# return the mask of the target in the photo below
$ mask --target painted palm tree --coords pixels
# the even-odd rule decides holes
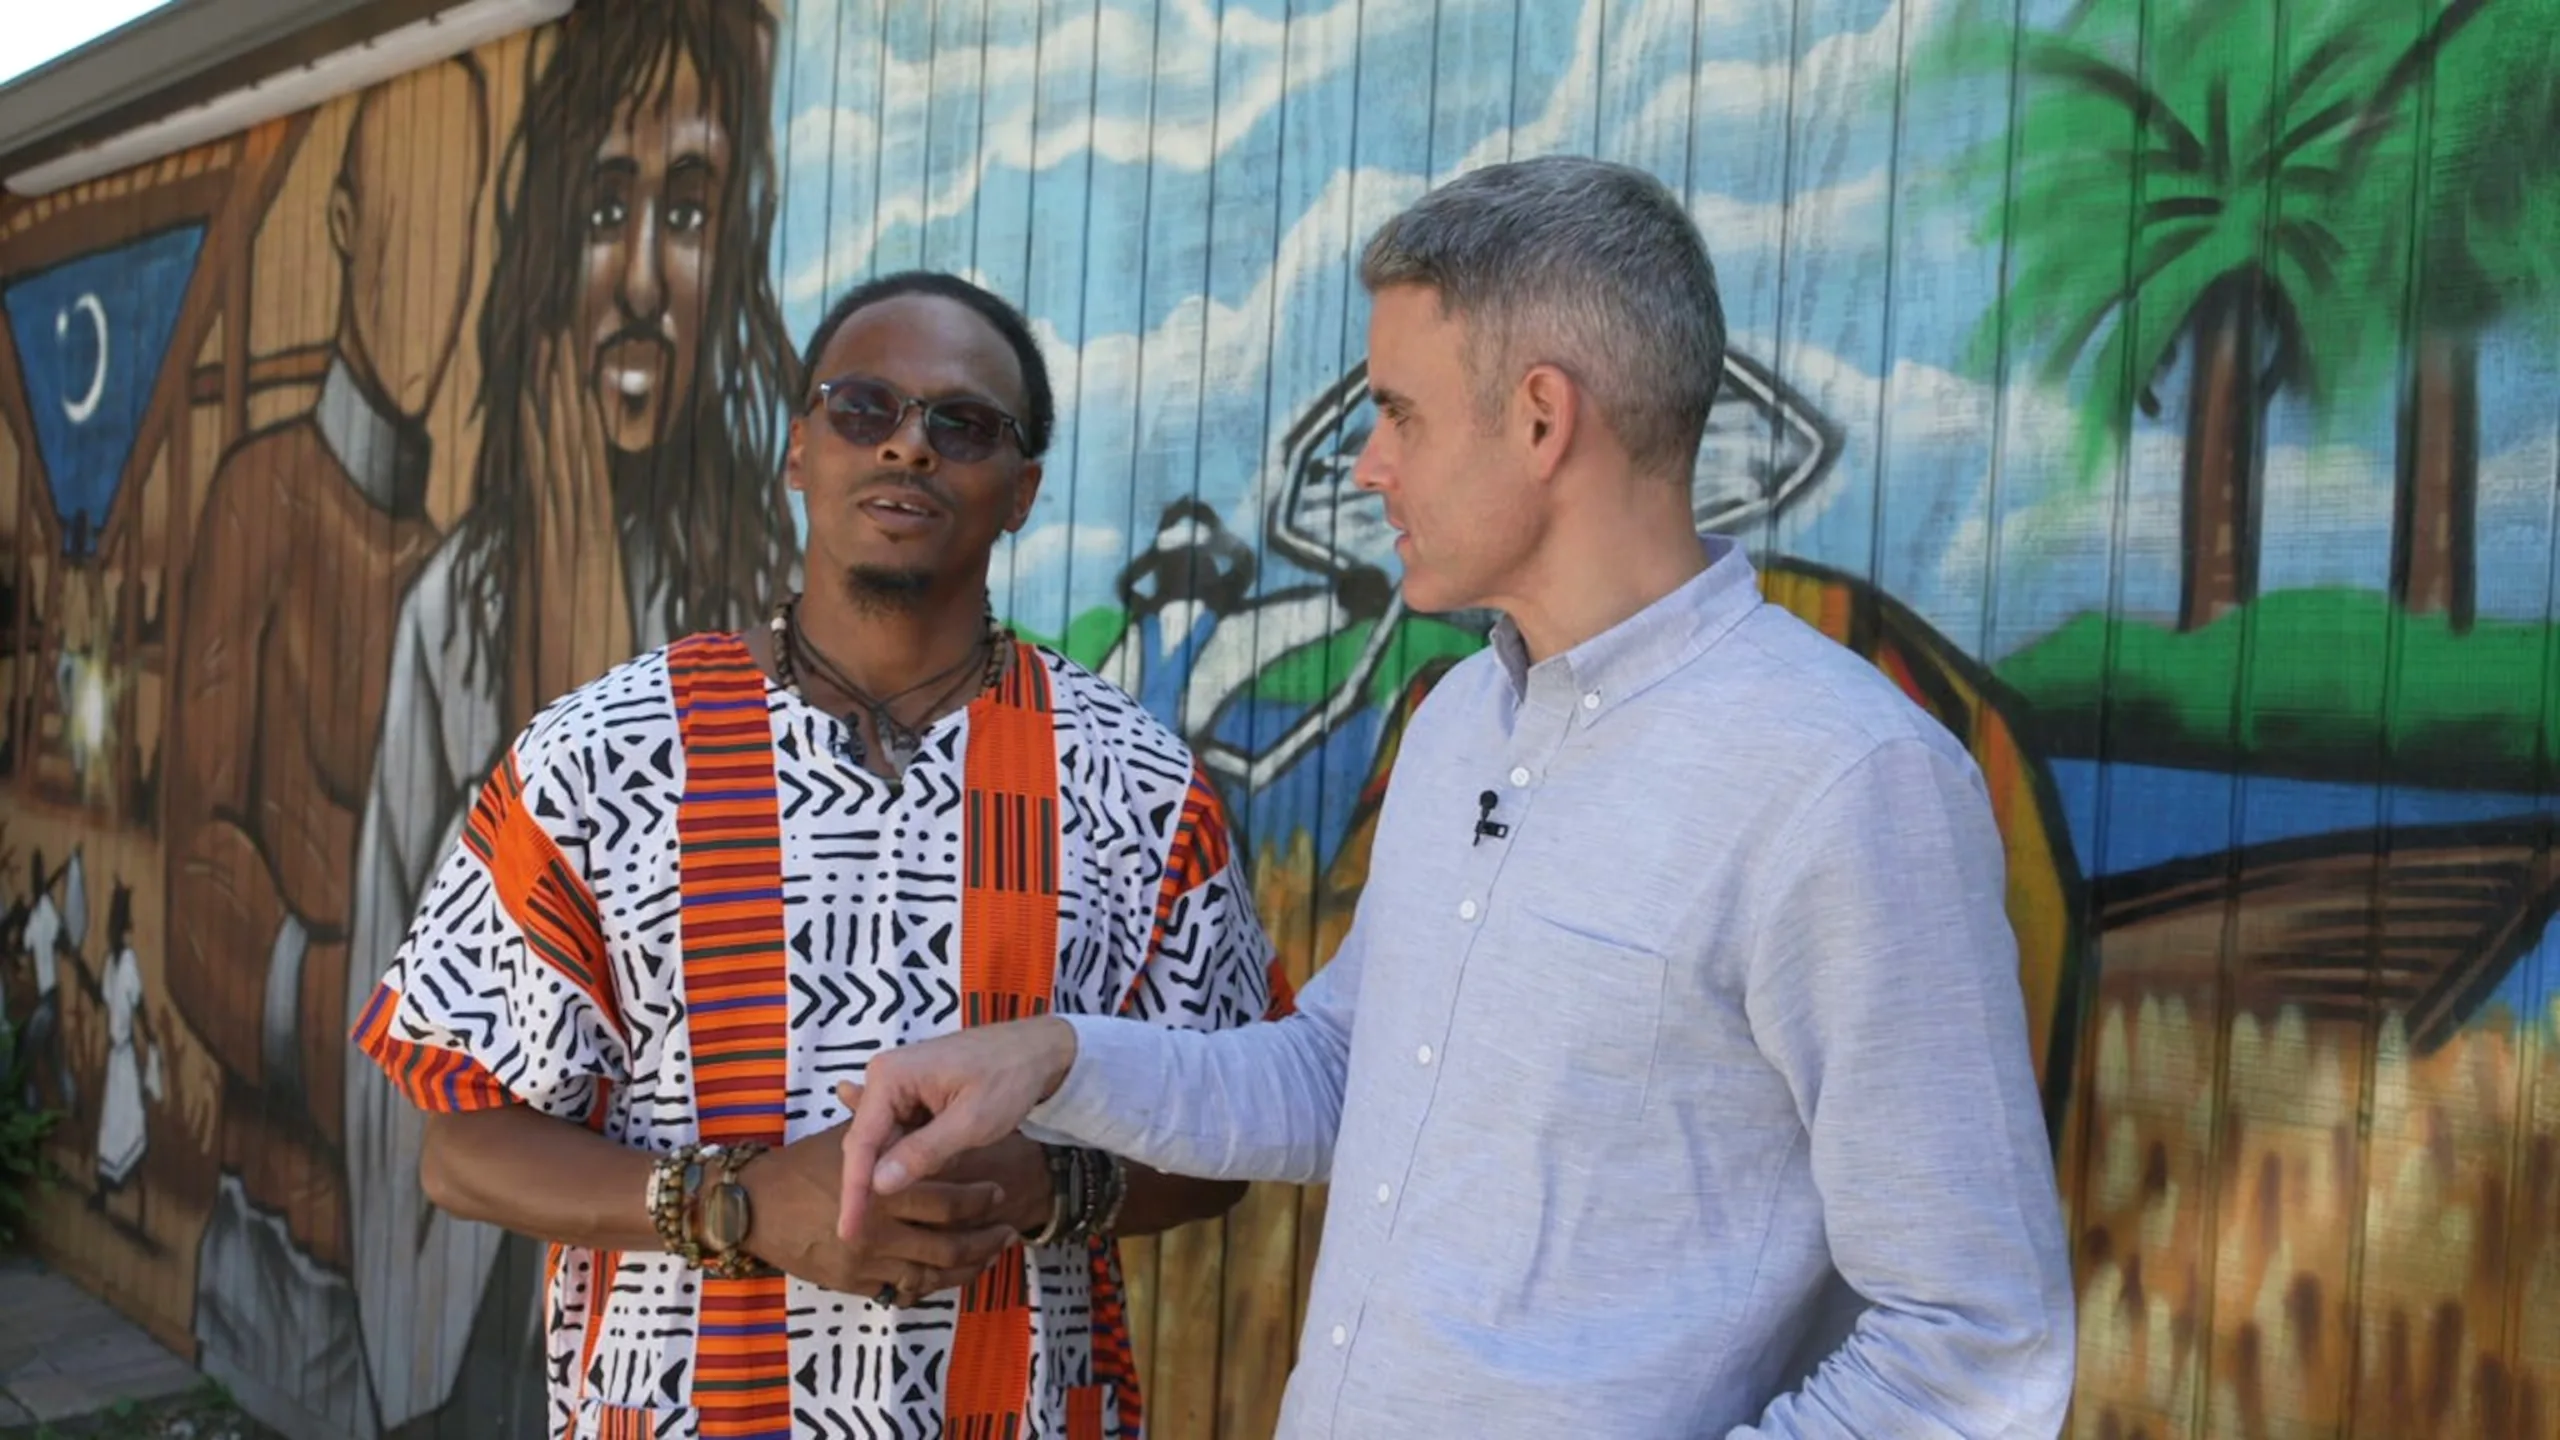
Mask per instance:
[[[2019,88],[2017,127],[1969,161],[2003,198],[1979,227],[1983,243],[2009,245],[2012,265],[2002,304],[1984,319],[1981,347],[2034,356],[2034,374],[2058,386],[2081,378],[2083,475],[2105,473],[2140,415],[2161,416],[2160,386],[2184,367],[2181,628],[2194,628],[2255,597],[2263,424],[2270,401],[2290,390],[2317,404],[2335,393],[2325,357],[2388,345],[2395,318],[2347,301],[2350,284],[2389,268],[2396,231],[2357,184],[2359,122],[2395,59],[2379,17],[2407,11],[2404,0],[2089,0],[2058,30],[2017,33],[1998,14],[1957,20],[1936,63],[1967,83],[2006,83],[2013,66]]]
[[[2560,57],[2552,37],[2560,25],[2560,0],[2452,0],[2434,11],[2376,91],[2350,137],[2347,160],[2413,199],[2399,210],[2408,225],[2405,272],[2371,276],[2373,294],[2409,297],[2410,334],[2391,356],[2381,383],[2398,389],[2398,432],[2391,592],[2410,613],[2443,614],[2455,630],[2467,629],[2474,613],[2480,344],[2484,331],[2513,318],[2535,325],[2544,341],[2560,341],[2560,102]]]

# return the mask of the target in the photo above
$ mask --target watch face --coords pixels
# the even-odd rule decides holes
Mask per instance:
[[[733,1179],[724,1177],[706,1186],[701,1195],[701,1207],[703,1238],[708,1245],[720,1250],[730,1250],[742,1243],[749,1227],[749,1208],[745,1188]]]

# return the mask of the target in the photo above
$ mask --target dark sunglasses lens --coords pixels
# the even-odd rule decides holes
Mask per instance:
[[[866,382],[835,382],[826,390],[826,406],[831,423],[844,439],[857,445],[875,445],[887,440],[902,416],[902,408],[897,397],[884,386]]]
[[[983,459],[994,452],[1002,437],[1004,417],[991,407],[969,401],[951,401],[934,406],[929,413],[929,427],[933,444],[947,458],[964,463]]]

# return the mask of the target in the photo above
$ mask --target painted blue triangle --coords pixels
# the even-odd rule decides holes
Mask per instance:
[[[92,551],[111,511],[198,258],[205,227],[190,223],[108,250],[92,252],[0,285],[0,310],[5,310],[20,364],[44,470],[68,556],[78,559]]]

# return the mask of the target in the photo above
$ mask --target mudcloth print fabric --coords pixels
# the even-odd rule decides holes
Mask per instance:
[[[1246,1024],[1274,1010],[1272,962],[1224,816],[1184,745],[1125,695],[1051,651],[1019,645],[1002,686],[930,728],[915,763],[895,788],[852,763],[843,725],[768,685],[735,635],[695,636],[636,659],[551,706],[512,743],[427,890],[396,961],[364,1010],[356,1039],[413,1104],[439,1112],[521,1104],[656,1154],[694,1140],[800,1141],[846,1118],[832,1091],[885,1047],[1038,1012],[1115,1013],[1204,1030]],[[561,1440],[849,1437],[1130,1440],[1142,1431],[1115,1247],[1016,1247],[974,1285],[892,1309],[790,1278],[719,1282],[661,1254],[557,1251],[546,1289],[553,1435]]]

